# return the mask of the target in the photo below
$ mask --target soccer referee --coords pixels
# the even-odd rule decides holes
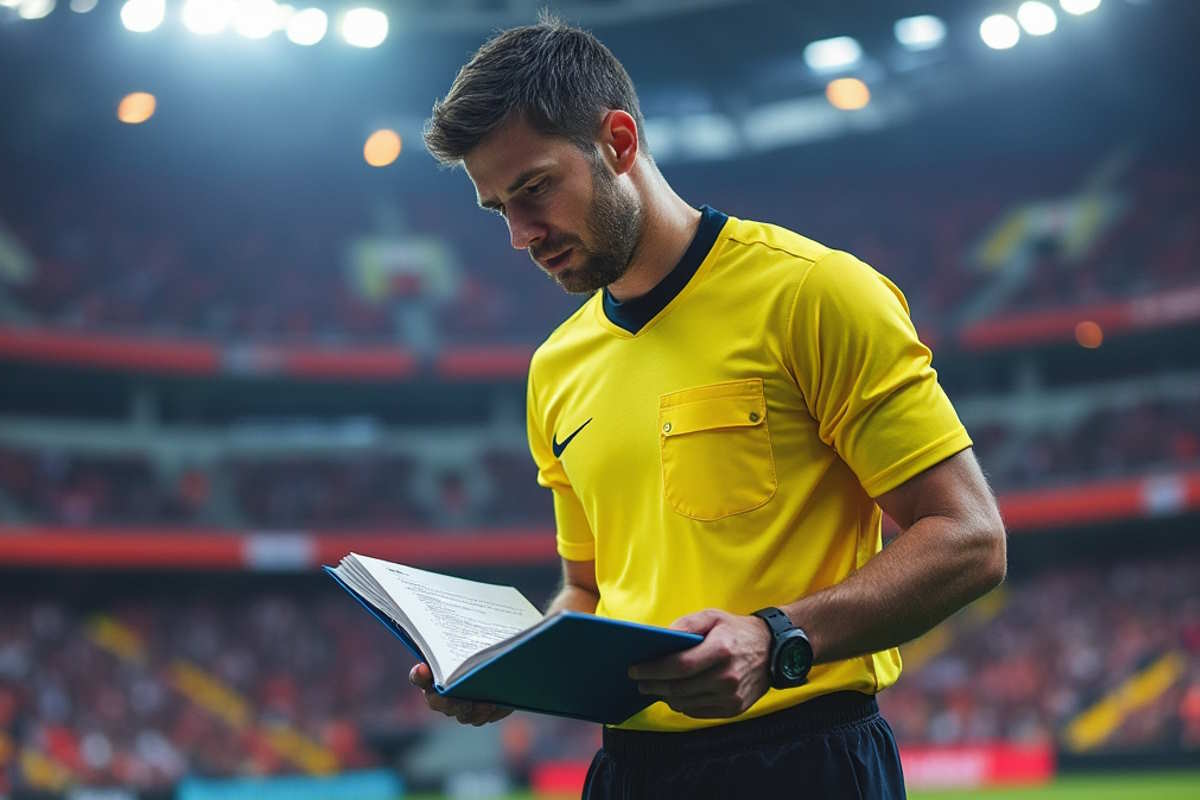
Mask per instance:
[[[567,291],[591,296],[534,354],[528,382],[528,434],[540,484],[552,489],[565,584],[549,610],[569,609],[698,632],[706,638],[692,650],[630,670],[645,695],[661,699],[621,725],[607,728],[583,789],[585,798],[747,797],[893,798],[906,796],[897,747],[873,697],[900,676],[899,644],[917,636],[1002,581],[1006,566],[1004,529],[964,428],[942,389],[896,285],[856,258],[779,227],[690,206],[672,190],[651,157],[633,82],[609,50],[590,34],[545,16],[538,24],[502,32],[479,49],[435,107],[424,136],[429,150],[444,164],[463,164],[483,206],[506,219],[512,242]],[[411,674],[433,708],[475,725],[502,718],[509,710],[437,697],[426,665]],[[881,550],[881,509],[904,531],[886,550]]]

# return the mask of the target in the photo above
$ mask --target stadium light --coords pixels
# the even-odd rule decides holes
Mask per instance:
[[[934,15],[920,15],[897,20],[894,25],[894,34],[897,41],[907,49],[914,51],[922,51],[936,48],[944,41],[946,33],[946,26],[940,18]]]
[[[274,0],[241,0],[236,9],[233,20],[233,26],[237,33],[249,39],[261,39],[265,38],[275,31],[277,26],[278,8]]]
[[[135,92],[127,95],[120,101],[117,111],[117,116],[120,121],[127,124],[140,124],[151,118],[156,111],[156,99],[154,95],[146,92]]]
[[[829,72],[848,68],[859,62],[862,53],[861,48],[857,41],[851,37],[842,36],[828,39],[815,41],[806,46],[803,52],[803,56],[806,63],[811,69],[817,72]]]
[[[18,8],[22,4],[22,0],[0,0],[0,7],[11,8]]]
[[[870,102],[870,90],[861,79],[850,77],[834,79],[826,86],[826,96],[832,106],[841,110],[857,110],[865,107]]]
[[[342,19],[342,35],[347,43],[360,48],[373,48],[378,46],[386,39],[388,31],[388,17],[382,12],[371,8],[359,7],[347,11]]]
[[[1094,11],[1101,5],[1101,0],[1060,0],[1060,6],[1064,12],[1074,15],[1083,15]]]
[[[388,129],[382,129],[376,131],[369,136],[364,145],[364,158],[368,164],[374,167],[386,167],[396,160],[402,149],[402,139],[395,131]]]
[[[1052,8],[1044,3],[1036,0],[1028,0],[1020,5],[1017,12],[1017,18],[1022,28],[1032,36],[1042,36],[1047,35],[1055,31],[1057,27],[1057,16]]]
[[[182,11],[182,17],[185,28],[198,35],[211,35],[221,32],[228,26],[235,10],[231,0],[185,0]]]
[[[1089,349],[1095,349],[1101,346],[1103,339],[1103,332],[1101,326],[1096,322],[1088,320],[1078,322],[1075,328],[1075,335],[1077,343],[1083,347]]]
[[[84,14],[88,13],[96,8],[98,4],[98,0],[71,0],[69,7],[74,13]]]
[[[1020,38],[1020,28],[1017,23],[1012,17],[1002,14],[996,14],[987,17],[982,22],[979,30],[981,39],[990,48],[1000,50],[1012,48],[1017,44]]]
[[[323,39],[327,31],[328,25],[328,19],[326,14],[323,10],[316,8],[307,8],[294,14],[288,21],[286,27],[287,38],[295,44],[306,46],[314,45]]]
[[[18,16],[22,19],[27,20],[36,20],[44,18],[50,14],[54,9],[56,5],[56,0],[22,0],[17,7]]]
[[[165,12],[165,0],[129,0],[121,7],[120,16],[124,27],[133,32],[143,33],[152,31],[159,27],[164,20]]]
[[[275,30],[285,30],[289,21],[296,12],[296,10],[292,5],[278,2],[275,6]]]

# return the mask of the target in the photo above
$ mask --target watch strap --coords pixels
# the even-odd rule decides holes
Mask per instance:
[[[781,635],[795,627],[790,618],[780,609],[776,607],[768,607],[753,612],[753,615],[757,616],[764,620],[776,641]]]

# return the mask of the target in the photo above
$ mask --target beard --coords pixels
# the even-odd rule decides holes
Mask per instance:
[[[593,196],[588,216],[588,230],[592,244],[586,246],[581,240],[573,245],[581,258],[579,266],[564,268],[550,276],[567,292],[573,294],[589,294],[616,281],[627,272],[641,237],[644,224],[643,208],[636,195],[623,193],[615,177],[610,175],[601,159],[592,157]],[[554,252],[563,248],[557,242],[540,249],[546,252]]]

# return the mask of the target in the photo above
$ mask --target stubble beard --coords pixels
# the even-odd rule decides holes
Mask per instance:
[[[592,246],[576,245],[583,262],[577,267],[565,268],[552,277],[569,294],[590,294],[620,279],[628,270],[639,243],[644,225],[644,210],[637,196],[621,192],[617,179],[609,174],[602,161],[598,157],[592,160],[593,194],[588,223]]]

